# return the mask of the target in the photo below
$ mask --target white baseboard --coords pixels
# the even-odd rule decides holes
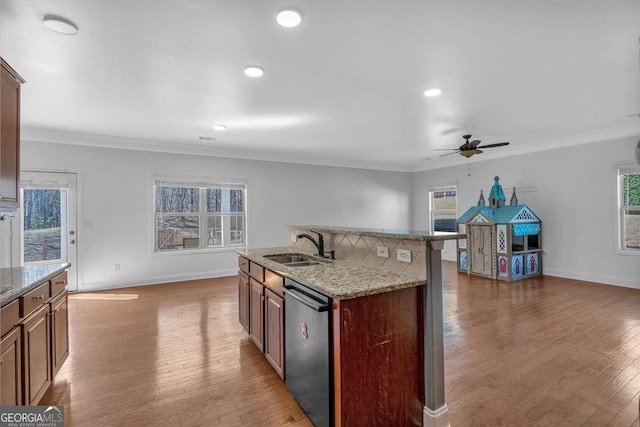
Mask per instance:
[[[443,406],[438,409],[434,411],[425,406],[423,409],[423,427],[450,427],[448,412],[448,407],[445,403]]]
[[[600,283],[604,284],[637,289],[640,289],[640,282],[618,277],[605,275],[598,275],[586,273],[579,273],[558,269],[553,269],[544,267],[543,274],[549,276],[553,276],[578,280]]]
[[[221,277],[234,276],[238,274],[237,269],[222,270],[199,272],[173,275],[167,276],[147,277],[134,280],[95,282],[86,282],[79,285],[78,292],[84,292],[141,286],[185,281]]]

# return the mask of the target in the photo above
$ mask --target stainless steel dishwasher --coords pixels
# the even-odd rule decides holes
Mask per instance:
[[[286,385],[288,389],[316,427],[333,426],[333,379],[331,357],[331,337],[330,318],[331,298],[315,291],[308,287],[287,278],[284,285],[285,303],[285,347]]]

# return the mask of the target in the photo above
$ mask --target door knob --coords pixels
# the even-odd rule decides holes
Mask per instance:
[[[74,235],[75,233],[76,232],[72,230],[70,231],[69,232],[70,235]]]
[[[72,239],[68,242],[71,244],[75,244],[76,241],[73,239]]]

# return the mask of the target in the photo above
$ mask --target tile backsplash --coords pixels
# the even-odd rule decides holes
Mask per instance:
[[[323,233],[325,244],[325,251],[335,250],[336,259],[349,261],[413,275],[426,280],[426,241],[381,238],[340,233]],[[288,236],[289,246],[316,253],[316,247],[306,238],[293,240],[298,234],[307,233],[315,238],[316,234],[305,229],[288,229]],[[397,260],[397,250],[411,250],[411,262],[402,262]],[[377,257],[377,250],[379,246],[388,247],[389,258]]]

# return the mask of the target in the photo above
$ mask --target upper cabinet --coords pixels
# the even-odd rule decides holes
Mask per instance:
[[[0,136],[0,209],[18,209],[20,158],[20,85],[25,82],[19,74],[0,57],[1,76],[0,96],[1,100],[0,111],[1,131]]]

